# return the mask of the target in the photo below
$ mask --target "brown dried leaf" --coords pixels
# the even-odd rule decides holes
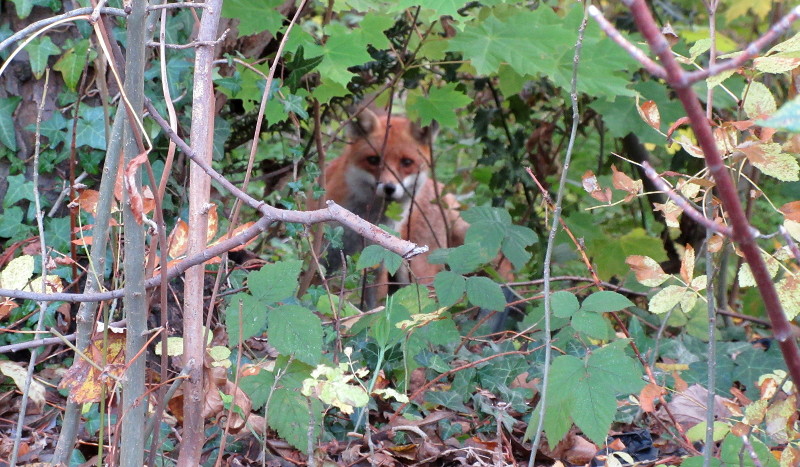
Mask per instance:
[[[687,244],[684,252],[684,256],[681,262],[680,273],[681,277],[686,284],[690,284],[692,281],[695,262],[695,252],[693,247],[689,244]]]
[[[107,347],[103,348],[103,335],[94,335],[90,346],[84,353],[98,366],[102,366],[104,355],[106,365],[102,373],[96,368],[81,357],[76,359],[59,384],[59,389],[69,389],[69,401],[79,403],[99,402],[104,384],[109,390],[115,383],[115,378],[121,377],[124,373],[125,355],[124,351],[125,345],[125,333],[107,333]]]
[[[737,147],[738,150],[743,153],[751,164],[761,164],[765,163],[764,154],[765,154],[762,145],[753,141],[746,141]]]
[[[654,401],[666,393],[664,388],[656,384],[651,382],[642,389],[639,395],[640,406],[644,412],[651,413],[655,412],[655,405]]]
[[[96,216],[96,210],[99,199],[99,192],[95,190],[84,189],[74,201],[82,210]]]
[[[624,201],[628,202],[635,198],[643,189],[643,183],[640,179],[635,181],[626,174],[620,171],[612,163],[612,181],[614,188],[624,191],[628,193]]]
[[[667,134],[667,138],[671,138],[673,133],[681,126],[689,123],[689,121],[688,117],[681,117],[672,124],[669,128]]]
[[[178,221],[170,234],[168,241],[169,248],[168,252],[170,257],[174,259],[180,258],[186,253],[188,246],[188,224],[182,220],[178,220]]]
[[[627,257],[625,261],[629,266],[636,276],[637,281],[646,286],[651,287],[656,287],[660,285],[671,276],[665,273],[658,262],[648,256],[632,255]]]
[[[216,204],[212,204],[208,211],[208,217],[207,234],[206,243],[210,242],[216,236],[218,229],[218,219],[217,206]]]
[[[124,183],[130,205],[131,210],[137,223],[142,225],[144,217],[144,202],[141,194],[138,189],[136,181],[136,175],[139,167],[147,161],[147,153],[141,153],[131,160],[125,169]]]
[[[641,117],[648,125],[657,130],[659,130],[661,121],[660,120],[660,114],[657,105],[653,100],[649,100],[645,102],[640,106],[638,104],[638,96],[637,98],[637,109]]]
[[[794,201],[785,204],[778,210],[785,215],[785,219],[791,220],[796,222],[800,222],[800,199],[799,201]]]
[[[584,190],[590,194],[595,199],[606,204],[610,204],[611,200],[611,192],[610,188],[603,189],[600,185],[593,171],[587,170],[582,177],[582,183]]]

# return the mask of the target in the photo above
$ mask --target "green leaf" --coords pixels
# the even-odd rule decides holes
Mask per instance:
[[[370,245],[363,249],[356,265],[356,269],[362,269],[379,265],[382,262],[389,274],[394,274],[402,264],[402,257],[401,257],[395,253],[389,251],[385,248],[378,245]]]
[[[464,107],[471,103],[472,99],[456,89],[456,83],[449,83],[440,88],[432,88],[426,97],[421,91],[414,92],[410,92],[407,100],[406,109],[410,118],[419,120],[422,125],[428,125],[434,120],[446,127],[456,127],[458,124],[456,110]]]
[[[75,91],[80,78],[88,59],[88,50],[89,44],[88,40],[81,40],[73,47],[67,50],[58,61],[54,64],[53,69],[61,73],[67,87],[71,90]]]
[[[61,51],[59,47],[53,43],[49,36],[44,36],[33,40],[28,45],[27,49],[29,53],[31,69],[37,79],[41,78],[47,65],[48,60],[50,56],[59,54]]]
[[[466,2],[463,0],[400,0],[396,5],[395,10],[400,10],[415,6],[421,6],[425,9],[433,10],[434,14],[436,17],[448,15],[454,18],[460,17],[458,10],[464,6]]]
[[[34,201],[33,182],[26,180],[25,176],[21,174],[10,176],[6,179],[8,186],[3,203],[4,208],[10,207],[19,201],[24,200]]]
[[[268,333],[270,342],[282,355],[293,355],[299,360],[310,365],[317,365],[320,361],[322,352],[323,334],[321,320],[313,312],[299,305],[284,305],[269,312],[268,319],[269,326]]]
[[[253,410],[259,410],[264,406],[268,399],[275,381],[274,373],[262,369],[258,374],[244,377],[240,382],[240,387],[251,399]]]
[[[447,263],[453,272],[461,274],[467,274],[476,271],[482,265],[489,261],[495,256],[482,245],[473,243],[468,243],[452,249],[450,251],[447,258]]]
[[[249,274],[247,286],[250,291],[262,304],[268,305],[292,296],[297,288],[299,275],[302,267],[302,261],[298,260],[285,260],[274,263],[266,264],[258,271]]]
[[[22,209],[16,205],[11,207],[6,207],[0,217],[0,238],[8,238],[15,239],[24,232],[30,228],[23,222],[24,214]]]
[[[719,456],[723,465],[731,466],[752,467],[756,466],[749,453],[749,448],[744,448],[742,438],[731,433],[726,436],[722,443]],[[750,437],[752,449],[760,461],[759,465],[762,467],[779,467],[779,463],[771,453],[768,447],[761,441],[755,437]]]
[[[317,67],[323,59],[323,56],[314,57],[307,59],[304,58],[304,49],[302,45],[298,47],[298,48],[292,60],[286,64],[286,68],[291,71],[289,75],[286,79],[285,84],[289,87],[291,92],[294,93],[300,85],[300,81],[302,77]]]
[[[434,277],[434,288],[441,305],[445,307],[450,307],[460,300],[464,295],[466,288],[466,280],[464,276],[450,271],[441,271]]]
[[[230,347],[235,347],[240,340],[239,331],[241,326],[241,341],[249,338],[260,334],[265,330],[267,322],[266,306],[250,294],[243,293],[239,293],[231,297],[225,316],[226,327],[228,334]],[[241,325],[239,321],[241,318]]]
[[[558,291],[550,295],[550,304],[553,315],[560,318],[570,318],[580,307],[577,297],[573,293],[566,291]]]
[[[462,395],[454,391],[442,391],[430,390],[425,392],[424,397],[425,402],[432,404],[435,406],[443,406],[454,411],[464,413],[469,413],[470,409],[466,407],[462,401]]]
[[[644,229],[636,228],[618,238],[608,235],[597,238],[587,243],[588,254],[593,258],[597,266],[597,272],[601,279],[607,280],[615,275],[623,277],[629,273],[629,267],[624,260],[630,255],[647,255],[657,261],[667,260],[663,247],[658,237],[647,233]]]
[[[490,310],[501,311],[506,307],[506,301],[500,285],[488,278],[476,276],[466,278],[466,291],[468,299],[473,305]]]
[[[607,340],[612,337],[612,330],[608,323],[602,315],[581,309],[572,316],[571,324],[574,329],[594,339]]]
[[[31,11],[34,6],[49,6],[51,2],[48,0],[12,0],[16,8],[17,15],[20,19],[24,19],[29,16]]]
[[[13,114],[21,100],[20,97],[13,96],[6,98],[0,98],[0,143],[12,151],[17,151],[17,145],[15,137],[15,131]]]
[[[323,80],[330,80],[343,86],[347,84],[354,75],[348,68],[362,64],[372,59],[367,50],[367,46],[372,43],[377,49],[388,44],[388,39],[378,30],[390,28],[393,22],[387,21],[387,17],[376,15],[376,18],[362,21],[362,27],[351,30],[340,24],[334,24],[327,27],[324,32],[329,35],[328,41],[320,48],[312,49],[307,47],[307,52],[314,56],[319,55],[318,50],[324,57],[318,68]]]
[[[268,409],[268,420],[270,427],[274,428],[283,439],[302,452],[307,453],[309,445],[316,446],[316,440],[319,436],[322,424],[321,415],[322,407],[320,401],[312,398],[309,408],[309,400],[296,391],[283,388],[274,390]],[[309,443],[309,426],[313,426],[313,441]]]
[[[240,20],[238,26],[239,36],[246,36],[259,33],[267,30],[275,35],[281,27],[285,18],[280,13],[277,7],[283,3],[283,0],[227,0],[223,2],[222,15],[223,17]]]
[[[617,345],[609,345],[593,352],[585,362],[569,355],[560,356],[554,360],[548,385],[548,399],[545,420],[545,430],[549,440],[555,443],[561,440],[569,429],[568,415],[583,432],[593,441],[598,444],[604,443],[617,409],[616,395],[634,393],[639,391],[643,385],[641,378],[641,370],[636,362],[625,354]]]
[[[522,268],[531,259],[532,254],[526,250],[527,247],[538,242],[538,238],[533,230],[527,227],[515,225],[509,225],[502,246],[501,251],[512,263],[516,269]]]
[[[582,310],[600,313],[618,311],[635,305],[626,297],[616,292],[610,291],[599,291],[588,296],[583,302],[581,306]]]
[[[78,120],[76,136],[76,146],[88,146],[95,149],[104,150],[106,147],[105,130],[103,114],[103,110],[101,106],[91,107],[83,105],[80,110],[80,116]],[[71,139],[72,126],[70,124],[69,131]]]
[[[552,363],[548,382],[547,401],[544,424],[544,428],[548,441],[557,444],[566,434],[572,425],[571,414],[575,403],[574,390],[576,383],[581,381],[585,374],[584,363],[579,359],[570,355],[563,355],[554,359]]]
[[[796,133],[800,133],[800,97],[798,97],[786,103],[776,112],[769,117],[765,119],[757,121],[758,125]]]
[[[501,20],[494,16],[490,16],[483,21],[470,23],[449,42],[451,50],[462,52],[464,58],[470,60],[478,73],[484,75],[497,72],[501,64],[507,63],[522,75],[528,67],[521,61],[530,59],[538,55],[538,50],[530,36],[533,24],[539,22],[532,19],[532,12],[520,11],[519,17],[523,20],[524,26],[513,19]],[[516,60],[515,56],[519,56],[520,60]]]

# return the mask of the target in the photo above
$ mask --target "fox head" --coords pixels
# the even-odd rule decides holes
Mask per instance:
[[[347,128],[348,145],[343,155],[348,161],[347,181],[352,193],[357,193],[370,198],[377,196],[392,201],[402,202],[410,200],[427,179],[431,163],[431,155],[430,148],[438,128],[435,122],[428,126],[422,127],[402,116],[379,115],[365,108]]]

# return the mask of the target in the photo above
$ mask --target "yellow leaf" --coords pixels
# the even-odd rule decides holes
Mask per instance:
[[[9,262],[5,269],[0,274],[0,287],[8,289],[21,290],[26,285],[33,274],[34,266],[34,258],[28,255],[24,255],[16,258]]]

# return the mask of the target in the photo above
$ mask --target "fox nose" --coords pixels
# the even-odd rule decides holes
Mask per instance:
[[[394,194],[396,191],[396,187],[392,184],[385,184],[383,187],[384,195],[391,198]]]

